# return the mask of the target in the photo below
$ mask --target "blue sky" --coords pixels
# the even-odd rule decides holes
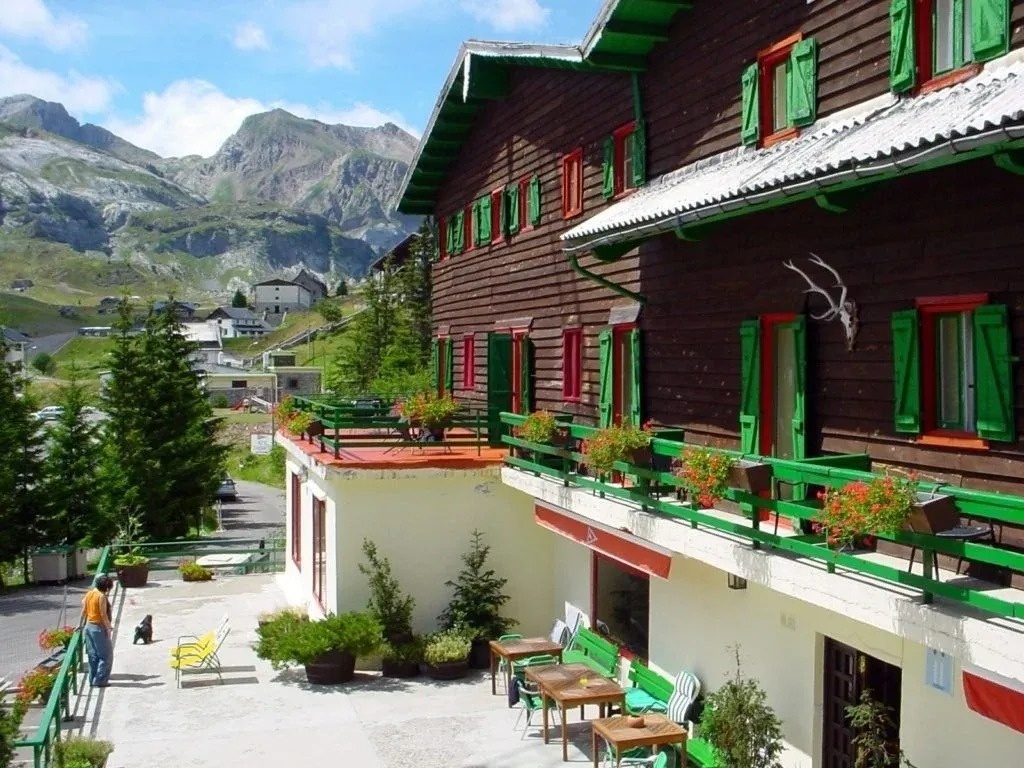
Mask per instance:
[[[137,144],[167,156],[214,153],[245,116],[279,106],[306,117],[355,125],[377,125],[389,119],[419,136],[461,42],[468,38],[579,44],[604,0],[2,0],[0,19],[0,96],[25,92],[64,104],[80,121],[100,124]]]

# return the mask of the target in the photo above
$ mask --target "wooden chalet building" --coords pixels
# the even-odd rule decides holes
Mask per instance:
[[[844,708],[868,688],[894,712],[901,746],[916,765],[1017,764],[1024,746],[1024,560],[1017,554],[1024,539],[1024,373],[1024,226],[1014,202],[1024,196],[1024,6],[1021,0],[608,0],[578,47],[467,41],[457,55],[406,179],[400,211],[433,217],[439,239],[432,288],[440,389],[488,408],[496,436],[504,413],[544,409],[575,414],[577,423],[653,422],[684,428],[687,441],[807,463],[830,456],[868,454],[875,470],[891,465],[956,494],[965,527],[985,518],[985,538],[956,543],[969,562],[965,575],[954,555],[939,571],[942,593],[963,601],[931,603],[904,576],[910,548],[894,542],[871,556],[894,565],[887,580],[829,570],[578,487],[575,480],[505,468],[502,481],[529,496],[536,523],[554,532],[553,601],[622,637],[625,610],[641,656],[668,673],[689,667],[712,689],[731,671],[730,644],[740,644],[746,673],[761,680],[784,724],[787,766],[845,767],[855,759]],[[800,503],[808,485],[779,483],[776,496]],[[980,606],[988,597],[1004,601],[1000,619]]]

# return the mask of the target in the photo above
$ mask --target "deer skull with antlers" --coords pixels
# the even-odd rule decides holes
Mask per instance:
[[[810,253],[810,262],[828,271],[836,279],[833,288],[841,289],[838,298],[834,298],[829,292],[818,285],[802,270],[793,264],[792,260],[783,262],[783,266],[801,275],[810,287],[803,292],[807,294],[817,294],[825,298],[829,304],[829,309],[822,313],[810,315],[813,319],[829,321],[838,319],[845,331],[847,346],[847,350],[852,351],[859,327],[857,304],[852,300],[847,299],[848,290],[838,272],[814,253]]]

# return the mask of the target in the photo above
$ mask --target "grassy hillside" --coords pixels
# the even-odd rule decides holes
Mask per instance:
[[[95,378],[101,372],[109,369],[109,353],[114,349],[114,339],[110,338],[76,336],[60,349],[53,357],[57,367],[54,376],[65,379],[69,377],[71,367],[75,367],[83,378]]]
[[[58,305],[41,300],[30,294],[36,289],[30,289],[28,294],[6,291],[0,292],[0,323],[17,329],[32,336],[38,336],[76,331],[79,326],[96,325],[109,325],[110,316],[101,316],[96,312],[94,303],[83,301],[82,307],[66,298],[64,303],[75,308],[77,315],[73,317],[62,317],[58,312]]]
[[[319,311],[313,310],[304,312],[290,312],[284,322],[277,328],[261,337],[228,339],[223,341],[225,349],[245,357],[251,357],[278,346],[292,337],[313,329],[321,328],[327,324]],[[344,299],[329,299],[329,301],[340,303],[344,316],[353,315],[358,299],[346,296]],[[295,347],[296,354],[300,359],[305,345]]]

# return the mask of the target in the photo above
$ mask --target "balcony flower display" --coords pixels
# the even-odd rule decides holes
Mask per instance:
[[[541,410],[530,413],[519,426],[515,428],[515,435],[521,439],[531,443],[552,444],[564,446],[569,437],[568,429],[566,423],[560,423],[554,413],[546,410]]]
[[[65,626],[52,629],[45,629],[41,631],[37,639],[40,649],[45,650],[55,650],[61,648],[66,648],[70,642],[75,632],[75,627],[66,624]]]
[[[892,533],[904,529],[918,499],[918,494],[913,478],[884,475],[868,481],[855,481],[836,489],[830,489],[818,495],[824,504],[817,519],[825,530],[829,545],[839,548],[849,547],[864,535],[879,533]]]
[[[402,402],[399,409],[399,414],[413,426],[421,425],[433,432],[439,433],[438,438],[443,437],[443,430],[450,425],[460,407],[458,403],[448,394],[436,395],[429,393],[419,393]]]
[[[703,508],[712,508],[725,494],[728,489],[732,469],[735,463],[734,459],[727,454],[707,448],[688,448],[684,452],[675,473],[690,496]]]
[[[585,456],[585,462],[590,469],[596,472],[606,474],[612,472],[614,463],[619,461],[635,464],[648,464],[650,460],[650,443],[653,433],[649,421],[641,427],[630,425],[615,425],[601,429],[583,442],[582,452]]]

